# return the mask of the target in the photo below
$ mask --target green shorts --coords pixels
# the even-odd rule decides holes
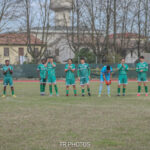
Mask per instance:
[[[56,76],[51,76],[49,77],[48,78],[48,84],[56,84]]]
[[[12,88],[13,86],[13,78],[11,77],[5,77],[3,81],[3,85],[5,86],[10,85]]]
[[[147,82],[147,76],[145,75],[146,76],[142,76],[138,75],[138,82]]]
[[[46,79],[45,78],[41,78],[40,81],[41,85],[43,83],[46,83]]]
[[[66,79],[66,86],[73,85],[75,85],[75,79]]]
[[[84,77],[86,78],[81,77],[80,80],[80,85],[90,84],[89,83],[90,81],[88,77]]]
[[[127,75],[119,75],[118,83],[119,85],[122,84],[128,84],[128,80]]]

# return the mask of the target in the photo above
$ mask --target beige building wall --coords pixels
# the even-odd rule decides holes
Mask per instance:
[[[12,46],[0,45],[0,64],[4,64],[6,59],[10,60],[10,63],[13,64],[19,64],[21,63],[19,55],[19,50],[21,47],[24,51],[23,58],[25,62],[30,62],[32,61],[32,57],[31,56],[27,51],[27,46]],[[5,49],[9,48],[9,56],[5,56],[4,53],[4,49],[7,48]],[[37,46],[36,48],[38,48]]]

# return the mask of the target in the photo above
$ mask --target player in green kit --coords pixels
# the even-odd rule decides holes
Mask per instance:
[[[140,96],[141,90],[141,83],[143,82],[145,88],[145,92],[146,92],[145,96],[148,96],[148,88],[146,84],[147,80],[148,65],[145,61],[144,63],[144,56],[140,56],[139,60],[140,58],[140,62],[136,65],[136,70],[138,74],[138,92],[137,96]]]
[[[9,60],[6,60],[5,62],[5,66],[3,66],[3,76],[4,74],[3,85],[4,85],[3,96],[1,97],[5,98],[6,96],[6,89],[7,85],[10,85],[11,89],[12,95],[14,98],[16,97],[14,93],[13,80],[12,76],[13,72],[13,68],[10,64]]]
[[[74,90],[74,96],[77,96],[77,94],[75,82],[75,75],[74,74],[75,70],[75,66],[76,65],[72,64],[72,59],[69,59],[68,61],[68,65],[67,63],[65,67],[66,77],[66,96],[69,96],[69,86],[72,85]]]
[[[80,59],[81,64],[79,64],[77,73],[78,75],[79,81],[80,79],[80,84],[82,88],[82,96],[85,96],[85,88],[84,90],[86,84],[87,86],[88,95],[91,96],[90,89],[90,84],[89,86],[90,80],[90,71],[89,64],[85,63],[85,59],[83,58]]]
[[[47,67],[45,65],[46,61],[47,60],[43,59],[41,60],[41,64],[38,65],[37,71],[39,72],[40,86],[40,92],[41,96],[44,96],[45,95],[45,91],[47,76]]]
[[[49,86],[50,96],[52,96],[53,95],[52,90],[52,86],[53,84],[56,92],[56,96],[59,96],[57,84],[56,86],[56,75],[55,74],[56,64],[53,59],[53,57],[49,57],[48,60],[47,65],[46,63],[48,74],[48,82]]]
[[[126,86],[128,83],[127,73],[128,69],[128,65],[126,64],[125,63],[125,59],[124,58],[122,59],[120,64],[118,64],[118,68],[117,66],[119,74],[118,85],[118,96],[120,96],[121,85],[123,85],[123,96],[125,96]]]

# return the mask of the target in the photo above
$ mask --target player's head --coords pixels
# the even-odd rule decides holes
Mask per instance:
[[[5,60],[5,64],[8,66],[10,63],[10,61],[9,60]]]
[[[72,64],[72,59],[68,59],[68,64]]]
[[[107,69],[108,74],[111,70],[109,65],[107,65],[106,69],[107,67]]]
[[[144,56],[140,56],[139,58],[140,62],[143,62],[144,60]]]
[[[122,65],[123,64],[125,63],[125,59],[123,57],[121,60]]]
[[[46,59],[42,59],[41,62],[43,64],[47,63],[46,62]]]
[[[48,62],[52,63],[53,61],[53,57],[52,56],[48,58]]]
[[[81,57],[80,60],[81,64],[84,64],[85,62],[85,58]]]

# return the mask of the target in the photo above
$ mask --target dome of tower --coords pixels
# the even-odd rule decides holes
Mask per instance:
[[[55,11],[58,10],[63,10],[70,9],[68,10],[72,9],[72,0],[51,0],[51,4],[50,8]]]

